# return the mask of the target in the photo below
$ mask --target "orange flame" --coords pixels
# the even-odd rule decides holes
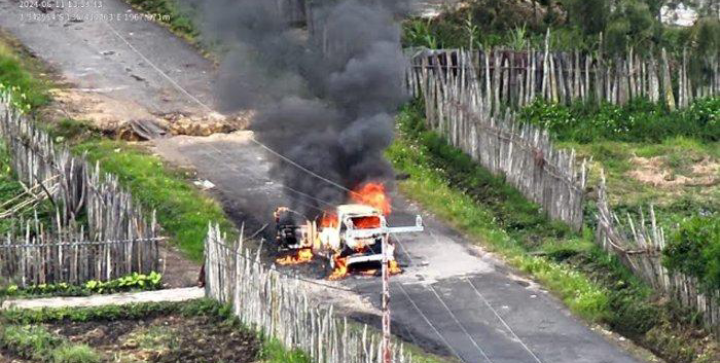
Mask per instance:
[[[398,262],[395,260],[390,260],[388,266],[390,275],[391,274],[392,275],[396,274],[400,274],[402,271],[402,270],[399,266]]]
[[[322,217],[320,222],[320,226],[324,228],[326,227],[337,228],[339,224],[338,217],[335,213],[325,212]]]
[[[335,263],[335,267],[334,269],[328,278],[330,280],[335,281],[343,279],[348,275],[347,257],[334,257]]]
[[[309,262],[313,259],[313,253],[311,248],[304,248],[297,250],[296,254],[283,257],[284,258],[279,258],[275,261],[280,265],[294,265],[301,264]]]
[[[354,202],[371,206],[379,210],[385,215],[389,215],[391,211],[391,206],[390,199],[386,193],[385,186],[381,183],[368,182],[362,185],[357,189],[350,193],[350,197]]]
[[[359,229],[366,229],[379,228],[381,225],[380,217],[379,219],[377,216],[368,216],[364,217],[357,217],[352,219],[354,226]]]

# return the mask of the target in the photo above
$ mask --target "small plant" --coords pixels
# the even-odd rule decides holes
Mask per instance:
[[[0,296],[9,296],[13,297],[22,296],[83,296],[93,294],[102,294],[132,291],[140,291],[155,290],[162,287],[162,275],[156,272],[152,272],[149,274],[143,274],[135,273],[113,280],[105,282],[96,280],[91,280],[79,286],[65,283],[51,284],[41,284],[21,289],[16,285],[12,285],[0,290]]]
[[[467,17],[465,20],[464,28],[467,34],[468,40],[468,48],[472,51],[475,45],[476,41],[478,41],[480,32],[480,28],[476,25],[473,19],[473,13],[469,11]]]
[[[404,29],[404,38],[405,46],[424,47],[431,49],[437,49],[441,47],[437,36],[432,31],[431,25],[430,21],[418,20],[412,20]]]
[[[529,43],[527,37],[528,36],[526,26],[524,25],[521,27],[517,27],[509,33],[509,47],[514,50],[519,51],[526,49]]]

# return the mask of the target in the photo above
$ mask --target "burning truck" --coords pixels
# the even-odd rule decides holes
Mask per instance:
[[[389,199],[382,184],[368,183],[359,189],[351,192],[349,196],[351,203],[337,206],[335,209],[327,211],[314,221],[307,220],[302,224],[295,222],[300,214],[282,206],[275,212],[276,226],[276,241],[281,251],[291,251],[290,255],[277,259],[277,263],[282,265],[299,264],[309,262],[316,256],[325,258],[330,269],[329,280],[339,280],[348,275],[351,269],[357,269],[366,274],[373,274],[382,266],[383,256],[383,246],[387,246],[387,251],[390,273],[400,273],[401,271],[394,256],[394,242],[390,235],[403,233],[420,232],[424,230],[422,218],[418,215],[414,226],[389,227],[386,218],[391,210]]]

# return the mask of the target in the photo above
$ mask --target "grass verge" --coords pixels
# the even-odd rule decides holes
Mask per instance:
[[[595,245],[589,232],[578,234],[550,221],[541,214],[537,206],[528,202],[514,189],[476,164],[460,151],[450,146],[437,135],[424,129],[422,109],[413,104],[402,111],[398,121],[400,129],[398,138],[386,154],[399,172],[405,173],[410,177],[398,184],[402,192],[467,235],[473,240],[504,257],[512,266],[531,275],[561,299],[576,314],[590,322],[604,324],[671,362],[710,362],[720,358],[720,351],[715,344],[708,343],[708,334],[701,329],[696,316],[682,311],[671,303],[658,298],[651,289],[635,277],[614,258],[606,254]]]
[[[192,20],[193,9],[188,6],[181,6],[176,0],[125,0],[131,5],[142,12],[153,15],[160,23],[168,27],[175,34],[182,37],[191,43],[196,44],[198,40],[199,34]]]
[[[15,100],[21,100],[24,104],[32,109],[48,104],[50,100],[47,90],[49,86],[46,82],[40,80],[32,75],[31,70],[37,70],[38,66],[34,61],[24,54],[16,52],[13,45],[8,41],[4,41],[5,34],[0,31],[0,83],[5,87],[13,87],[13,96]]]
[[[92,138],[73,145],[73,150],[78,154],[85,154],[92,161],[99,161],[103,170],[117,175],[121,183],[130,190],[135,200],[139,201],[144,208],[156,210],[158,222],[171,237],[173,242],[192,260],[201,261],[203,257],[203,243],[210,223],[220,223],[223,230],[234,235],[235,227],[225,214],[220,204],[202,193],[189,182],[190,172],[173,169],[165,165],[159,157],[152,155],[142,148],[124,142],[99,138]]]

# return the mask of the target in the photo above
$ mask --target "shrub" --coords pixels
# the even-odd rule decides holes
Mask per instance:
[[[698,278],[705,288],[712,290],[720,288],[720,220],[716,217],[709,217],[697,216],[689,219],[682,223],[670,236],[667,247],[664,251],[664,265],[672,271],[679,272]]]
[[[644,99],[636,99],[623,106],[604,104],[599,107],[580,103],[569,106],[548,103],[538,100],[521,111],[519,115],[522,121],[548,129],[557,140],[584,143],[602,140],[633,142],[659,142],[671,137],[681,136],[694,138],[708,142],[720,141],[720,98],[699,99],[686,109],[668,113],[664,106],[656,104]]]

